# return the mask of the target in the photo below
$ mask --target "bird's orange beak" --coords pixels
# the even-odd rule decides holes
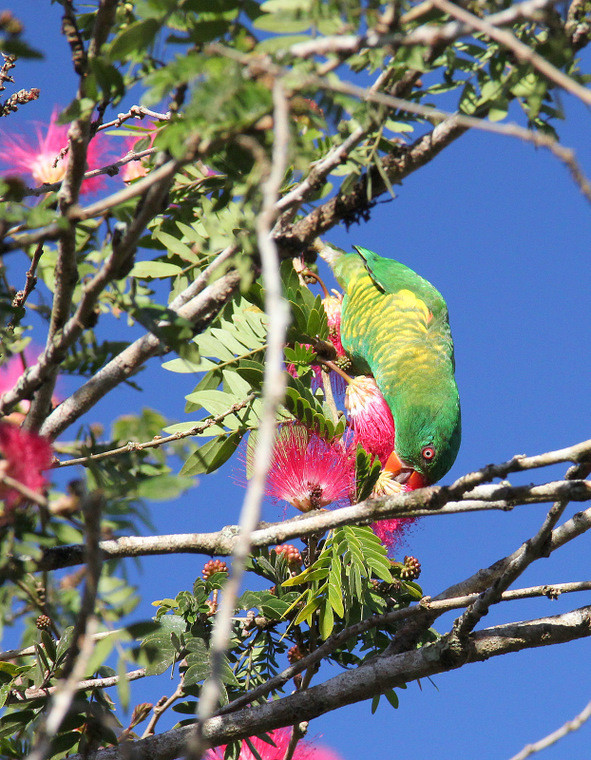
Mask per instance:
[[[386,471],[390,472],[395,479],[405,485],[407,490],[414,490],[423,487],[427,485],[426,481],[422,475],[413,468],[401,461],[394,450],[389,457],[384,468]]]

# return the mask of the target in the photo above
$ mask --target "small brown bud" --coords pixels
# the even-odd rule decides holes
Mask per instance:
[[[288,663],[293,664],[300,660],[305,656],[302,652],[297,644],[289,649],[287,653]]]
[[[421,570],[421,565],[418,559],[412,556],[405,556],[404,561],[404,565],[401,572],[401,578],[404,580],[412,580],[416,579],[420,576]]]
[[[153,704],[149,703],[141,703],[136,706],[133,711],[129,727],[132,728],[136,726],[148,717],[153,708]]]
[[[51,626],[51,620],[46,614],[42,614],[37,617],[36,623],[36,627],[40,630],[48,630]]]
[[[202,576],[205,581],[212,576],[217,573],[228,573],[228,569],[227,565],[224,561],[216,559],[212,559],[207,562],[204,566],[202,572]]]
[[[8,10],[3,10],[0,14],[0,27],[7,33],[11,35],[18,35],[22,33],[24,27],[21,21],[12,15],[12,13]]]
[[[335,362],[338,367],[344,371],[351,370],[352,366],[352,362],[348,356],[338,356]]]
[[[275,547],[275,551],[277,555],[283,555],[289,565],[302,566],[302,557],[300,552],[295,546],[288,544],[284,544]]]

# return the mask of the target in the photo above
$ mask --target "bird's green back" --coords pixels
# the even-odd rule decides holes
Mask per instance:
[[[341,339],[358,372],[372,373],[392,412],[396,428],[396,452],[414,466],[426,464],[416,459],[418,450],[434,443],[441,454],[436,462],[429,464],[429,482],[439,479],[451,467],[459,447],[459,400],[454,375],[453,346],[446,303],[441,295],[429,282],[401,263],[382,257],[364,248],[356,247],[357,252],[341,256],[334,265],[335,274],[344,291],[341,327]]]

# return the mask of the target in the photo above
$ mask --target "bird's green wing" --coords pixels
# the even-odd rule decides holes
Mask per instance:
[[[364,262],[366,270],[377,287],[387,294],[395,294],[402,290],[409,290],[422,300],[432,314],[436,317],[442,316],[447,317],[447,304],[437,289],[427,281],[405,265],[392,259],[386,258],[360,246],[353,246]]]

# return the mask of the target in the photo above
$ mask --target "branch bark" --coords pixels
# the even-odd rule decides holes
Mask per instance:
[[[591,500],[591,484],[587,481],[559,481],[541,486],[521,486],[493,485],[480,487],[478,499],[468,497],[455,501],[448,499],[443,487],[434,487],[377,499],[370,499],[353,506],[331,511],[319,511],[277,523],[265,524],[252,533],[251,542],[252,547],[263,547],[283,543],[288,540],[324,532],[335,527],[352,524],[367,524],[389,517],[410,517],[453,514],[490,509],[508,511],[518,504],[547,502],[562,498],[586,501]],[[168,535],[151,537],[126,537],[100,542],[105,559],[178,553],[190,553],[223,556],[229,556],[234,552],[238,533],[238,526],[227,526],[216,532]],[[35,569],[53,570],[82,563],[83,549],[80,545],[45,548]],[[591,508],[578,514],[555,531],[560,537],[559,546],[591,528]],[[502,499],[498,498],[499,493],[504,494]]]

